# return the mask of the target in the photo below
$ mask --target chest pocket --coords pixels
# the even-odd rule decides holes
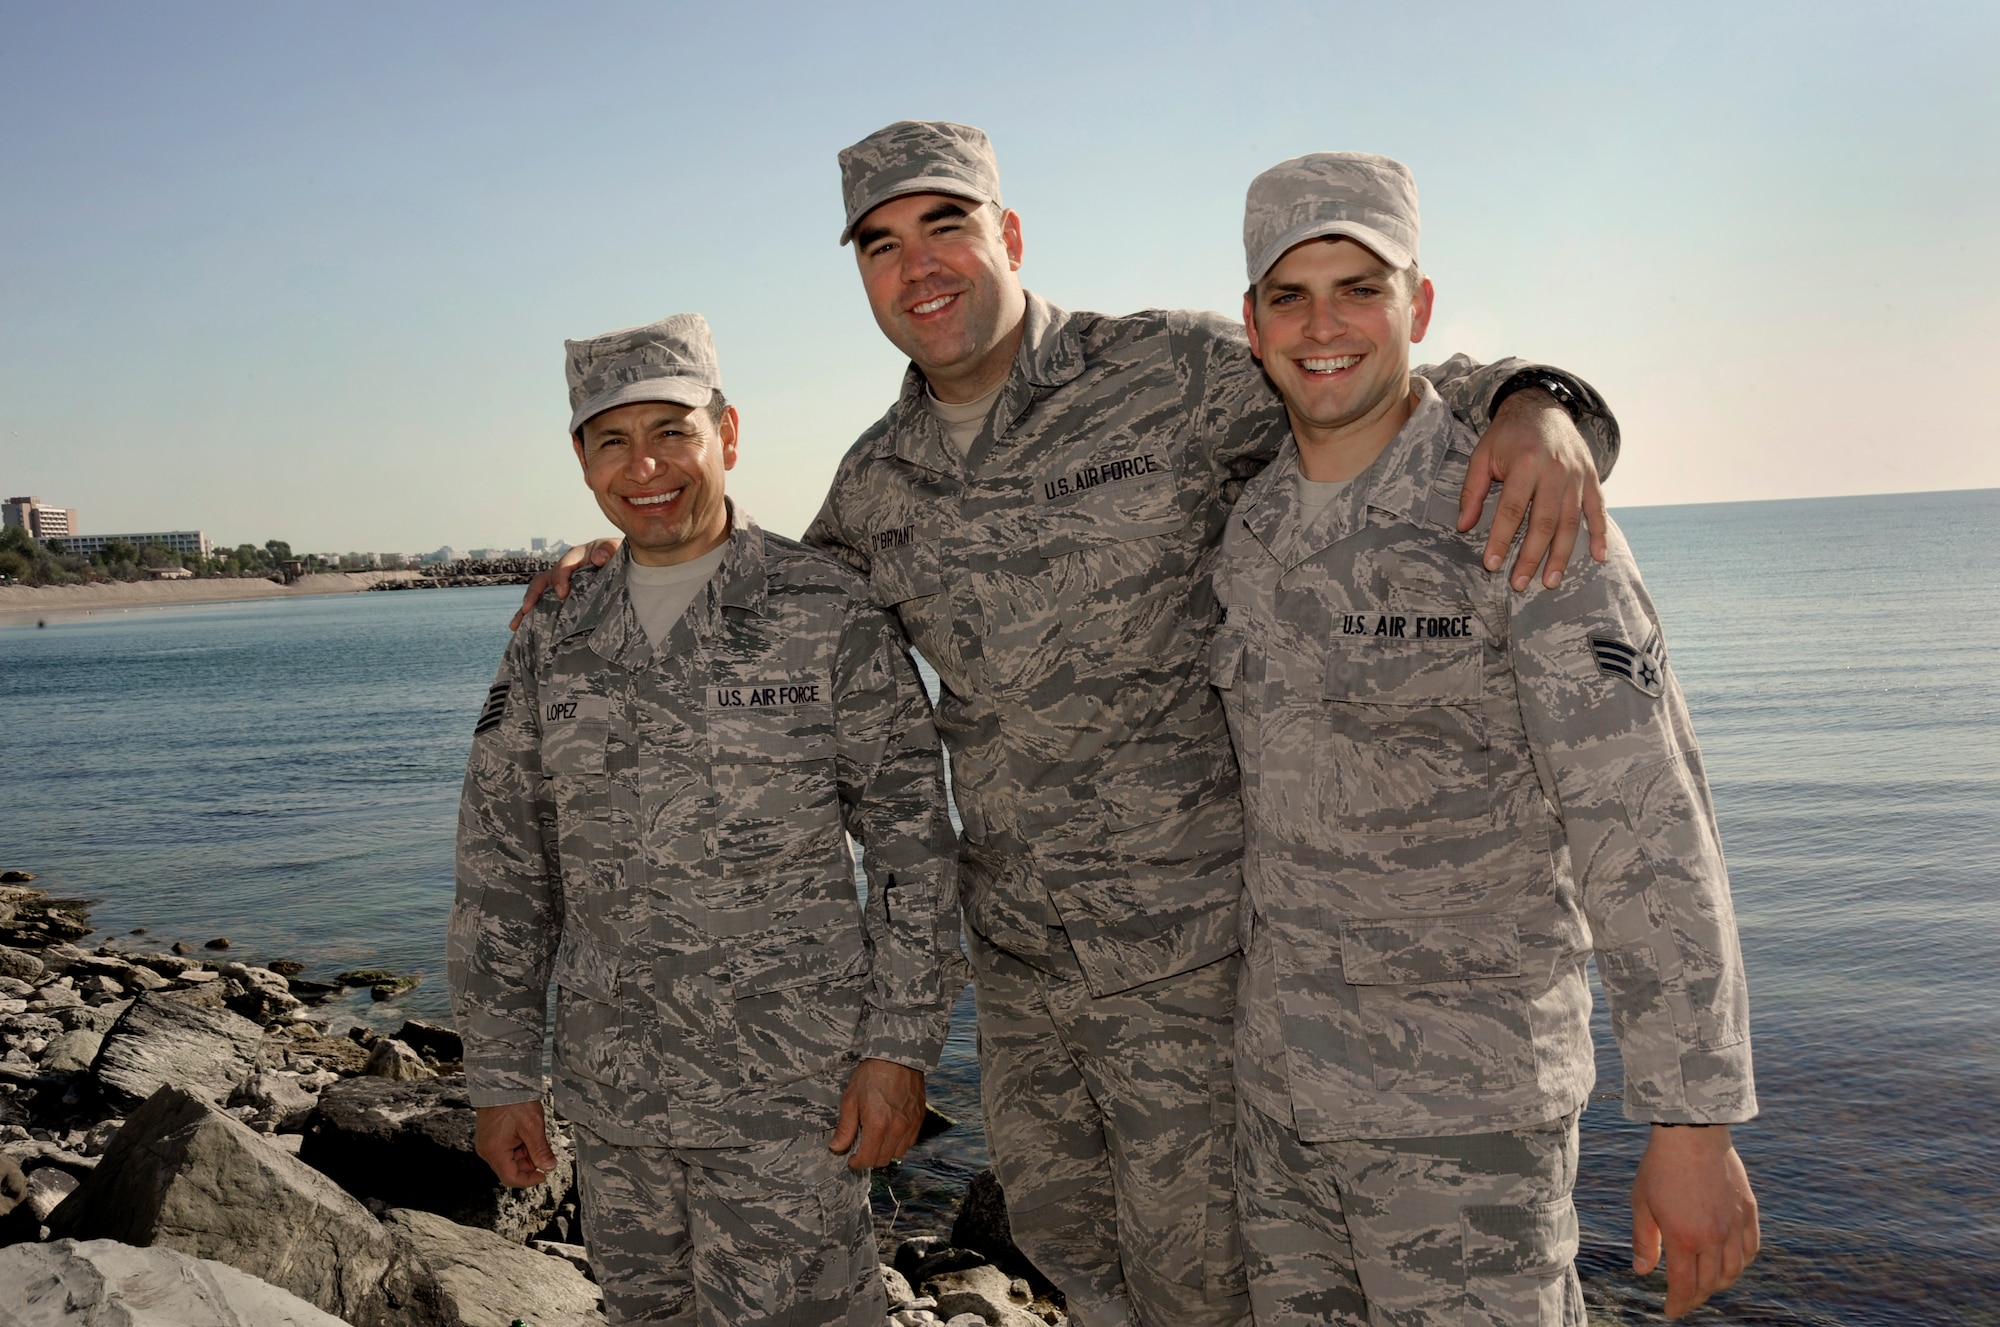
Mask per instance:
[[[1122,451],[1107,460],[1087,463],[1068,475],[1043,480],[1040,493],[1046,514],[1040,549],[1045,558],[1053,558],[1169,533],[1185,525],[1186,517],[1179,504],[1175,470],[1162,454],[1140,450],[1127,457]]]
[[[933,539],[922,538],[908,544],[874,552],[870,574],[870,598],[878,606],[892,610],[911,601],[941,594],[943,588],[937,548]]]
[[[720,670],[708,685],[704,703],[715,814],[707,846],[710,857],[729,868],[754,864],[768,871],[796,858],[810,860],[824,847],[818,840],[838,833],[834,770],[836,748],[830,676],[792,667],[781,672],[724,674]]]
[[[1415,641],[1338,641],[1328,656],[1322,694],[1318,801],[1329,822],[1351,833],[1394,834],[1476,829],[1490,823],[1493,807],[1489,750],[1481,707],[1485,645],[1478,639],[1446,639]]]

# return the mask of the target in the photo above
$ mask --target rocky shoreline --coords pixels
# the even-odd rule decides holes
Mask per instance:
[[[236,1320],[318,1327],[581,1327],[606,1321],[586,1257],[565,1125],[556,1120],[558,1168],[546,1186],[505,1190],[472,1151],[473,1112],[465,1095],[457,1033],[413,1018],[387,1036],[358,1026],[337,1034],[317,1012],[325,1001],[362,985],[378,1000],[395,1000],[418,979],[378,969],[356,969],[313,980],[296,961],[243,962],[218,938],[199,951],[184,940],[161,952],[113,942],[88,951],[74,943],[93,934],[86,900],[52,898],[20,870],[0,873],[0,1287],[0,1313],[36,1327],[94,1323],[109,1304],[146,1301],[163,1327]],[[1060,1301],[1011,1244],[999,1185],[984,1171],[961,1199],[951,1229],[884,1241],[882,1274],[894,1327],[1064,1324]]]

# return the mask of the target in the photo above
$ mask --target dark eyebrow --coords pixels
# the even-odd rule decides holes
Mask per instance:
[[[956,202],[947,201],[937,204],[919,216],[919,224],[929,224],[952,217],[966,217],[971,215],[964,206]],[[857,232],[854,241],[858,248],[865,249],[878,240],[889,237],[890,231],[884,227],[876,226],[862,229]]]

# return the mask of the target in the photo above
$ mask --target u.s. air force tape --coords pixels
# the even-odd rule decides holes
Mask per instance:
[[[475,726],[475,737],[484,733],[499,725],[504,714],[511,683],[502,682],[496,684],[489,689],[486,701]]]
[[[1666,654],[1661,633],[1656,629],[1643,645],[1636,648],[1624,641],[1609,636],[1593,635],[1589,638],[1599,672],[1621,678],[1646,695],[1657,697],[1662,692],[1666,675]]]

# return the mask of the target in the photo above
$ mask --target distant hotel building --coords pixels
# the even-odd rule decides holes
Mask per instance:
[[[0,507],[0,527],[18,527],[27,530],[31,537],[39,541],[54,539],[72,540],[79,529],[76,510],[45,506],[37,496],[8,497]]]
[[[213,555],[211,541],[204,531],[167,531],[157,532],[113,534],[68,537],[64,543],[68,551],[88,556],[101,551],[112,542],[121,540],[134,546],[157,545],[179,554],[196,555],[207,560]]]

